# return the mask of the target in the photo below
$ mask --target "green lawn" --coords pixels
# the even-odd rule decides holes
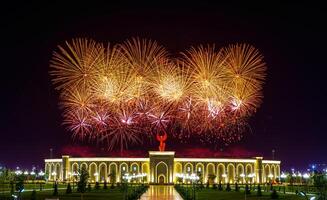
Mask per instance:
[[[122,200],[124,195],[123,191],[116,187],[115,189],[111,189],[109,188],[105,190],[104,189],[94,190],[93,191],[84,193],[84,200],[98,200],[103,199],[118,200]],[[37,191],[37,200],[44,200],[45,198],[49,198],[54,199],[58,198],[61,200],[80,200],[81,198],[81,194],[76,192],[74,192],[71,194],[65,194],[65,190],[58,190],[59,195],[56,197],[52,196],[53,192],[52,190],[48,190],[46,191]],[[29,200],[31,197],[31,193],[33,193],[29,191],[27,192],[23,192],[22,195],[22,199],[25,200]],[[0,199],[3,200],[10,199],[9,197],[9,193],[5,193],[7,194],[0,194]]]
[[[212,189],[202,189],[204,190],[199,190],[196,195],[197,199],[198,200],[240,200],[245,199],[244,191],[237,192],[233,191],[228,192],[226,191],[220,191]],[[256,192],[252,192],[252,194],[246,196],[246,200],[266,200],[271,199],[270,194],[271,193],[267,193],[263,192],[263,196],[260,197],[256,196]],[[305,199],[295,195],[289,195],[279,194],[279,199],[286,200],[303,200]]]

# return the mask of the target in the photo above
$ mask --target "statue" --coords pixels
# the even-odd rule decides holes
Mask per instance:
[[[159,151],[165,151],[165,142],[167,138],[167,134],[168,133],[164,132],[164,135],[159,135],[159,133],[157,133],[156,137],[157,139],[160,143],[159,147]]]

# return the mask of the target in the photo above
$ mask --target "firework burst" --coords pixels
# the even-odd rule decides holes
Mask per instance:
[[[219,49],[214,46],[205,46],[193,47],[176,58],[171,58],[165,49],[154,41],[143,39],[133,38],[120,44],[106,46],[89,39],[77,39],[65,43],[65,46],[58,46],[58,51],[54,52],[50,67],[50,74],[56,89],[60,91],[60,106],[63,110],[64,125],[73,132],[73,136],[77,138],[86,138],[106,143],[109,149],[119,146],[122,150],[130,144],[141,143],[144,138],[150,138],[159,133],[166,133],[171,137],[186,143],[191,138],[195,138],[204,143],[209,143],[215,145],[228,144],[243,137],[244,133],[249,132],[248,118],[252,116],[259,107],[263,98],[262,89],[266,74],[266,66],[261,55],[257,49],[250,45],[244,44],[238,44]]]

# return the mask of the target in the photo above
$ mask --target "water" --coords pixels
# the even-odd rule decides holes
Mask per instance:
[[[141,200],[183,200],[182,198],[174,188],[173,186],[161,185],[159,186],[151,185],[147,191],[148,192],[144,193],[141,197]]]

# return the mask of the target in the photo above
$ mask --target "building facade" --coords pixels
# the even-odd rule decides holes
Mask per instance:
[[[232,183],[236,182],[243,183],[247,182],[258,183],[263,183],[279,179],[280,175],[280,161],[272,160],[265,160],[261,157],[257,157],[249,159],[205,158],[181,158],[175,157],[175,152],[171,151],[149,151],[149,158],[102,157],[82,158],[76,158],[65,155],[58,159],[45,159],[45,171],[48,176],[48,180],[53,181],[57,180],[62,181],[76,180],[78,172],[83,168],[89,172],[90,182],[122,182],[124,177],[129,176],[134,177],[128,181],[151,183],[152,184],[173,184],[179,182],[188,182],[192,180],[187,178],[196,175],[199,180],[203,183],[209,182],[214,183],[220,182],[225,183],[229,182]]]

